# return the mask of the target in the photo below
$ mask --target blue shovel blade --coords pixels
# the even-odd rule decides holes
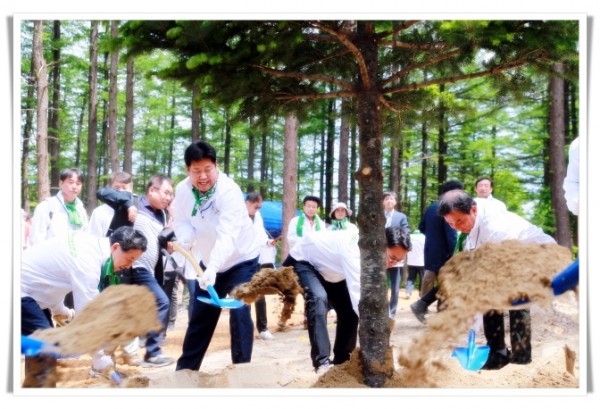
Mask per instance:
[[[59,356],[57,347],[51,344],[26,336],[22,335],[21,340],[21,353],[26,356],[35,356],[41,354]]]
[[[451,356],[457,358],[461,366],[465,369],[472,371],[477,371],[481,369],[486,362],[489,356],[490,348],[489,346],[475,346],[475,332],[472,328],[469,333],[468,347],[463,347],[455,348]]]
[[[575,288],[579,282],[579,261],[578,258],[564,270],[553,278],[551,282],[551,286],[554,296],[560,295],[567,291]],[[524,305],[531,301],[525,296],[524,298],[515,299],[510,303],[514,306]]]
[[[216,291],[212,285],[207,286],[208,293],[209,291],[210,298],[198,296],[197,298],[199,301],[207,303],[220,308],[234,309],[242,307],[245,305],[242,301],[236,299],[230,298],[226,298],[220,299]]]

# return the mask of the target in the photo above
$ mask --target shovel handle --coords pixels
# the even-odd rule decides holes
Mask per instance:
[[[189,251],[185,249],[175,241],[173,243],[172,241],[173,249],[176,251],[182,254],[192,265],[196,272],[198,277],[202,276],[203,272],[203,271],[198,262],[195,258]]]

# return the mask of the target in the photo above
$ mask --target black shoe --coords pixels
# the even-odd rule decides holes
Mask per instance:
[[[532,362],[531,356],[531,352],[529,351],[522,350],[520,351],[514,352],[510,357],[510,363],[515,364],[522,365],[526,365]]]
[[[511,351],[507,350],[507,356],[499,352],[491,352],[486,362],[481,369],[484,370],[497,370],[502,368],[507,365],[510,361],[510,352]]]
[[[418,300],[410,305],[410,307],[415,316],[421,323],[426,324],[426,320],[425,315],[428,311],[428,307],[426,303],[422,300]]]

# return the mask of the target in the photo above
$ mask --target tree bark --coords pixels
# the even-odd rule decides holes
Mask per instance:
[[[389,343],[390,330],[389,321],[389,307],[385,276],[384,252],[385,248],[383,200],[382,142],[380,126],[380,100],[376,83],[378,68],[377,50],[372,24],[358,22],[358,35],[362,40],[358,45],[365,62],[367,77],[359,76],[358,93],[358,102],[360,165],[356,175],[360,187],[359,222],[361,229],[359,243],[361,262],[361,296],[359,306],[359,340],[361,347],[361,358],[365,385],[372,387],[383,387],[385,382],[393,374],[393,368]]]
[[[49,124],[48,133],[48,147],[50,162],[50,180],[51,186],[55,186],[58,192],[59,183],[61,170],[59,165],[60,161],[60,136],[61,123],[60,118],[61,76],[61,25],[60,20],[53,21],[53,40],[52,63],[50,64],[52,68],[52,81],[51,85],[52,95],[52,101],[51,106],[48,112],[48,120]]]
[[[564,87],[564,64],[558,63],[553,65],[553,74],[550,79],[550,134],[548,151],[549,153],[549,177],[551,189],[551,200],[555,214],[556,224],[556,229],[555,238],[558,244],[570,248],[571,246],[571,240],[569,228],[569,217],[562,185],[566,175],[565,142],[565,118]]]
[[[349,155],[349,103],[347,100],[343,100],[341,106],[341,123],[340,127],[339,150],[338,181],[338,201],[343,202],[349,205],[348,201],[349,197],[348,197]]]
[[[48,83],[46,62],[43,56],[43,21],[37,20],[34,23],[33,46],[33,63],[36,80],[37,118],[37,138],[36,136],[37,148],[36,155],[37,159],[38,181],[38,203],[50,196],[49,169],[48,146]]]
[[[133,144],[134,122],[134,97],[135,75],[135,63],[134,58],[130,56],[127,60],[126,77],[126,90],[125,113],[124,140],[124,161],[123,170],[131,175],[133,174]]]
[[[87,183],[87,187],[88,195],[86,204],[86,208],[90,213],[97,205],[97,199],[95,193],[97,186],[97,131],[98,91],[98,20],[91,20],[90,43],[90,58],[89,81],[89,96],[88,119],[88,151],[87,166],[88,170]]]
[[[295,215],[297,207],[297,174],[296,170],[297,166],[297,147],[299,122],[297,116],[293,113],[288,113],[285,119],[284,148],[283,194],[282,237],[281,256],[281,260],[285,260],[289,252],[289,244],[287,241],[287,235],[289,222]]]
[[[120,165],[118,143],[117,120],[117,97],[118,67],[119,49],[113,49],[110,53],[109,89],[109,105],[108,128],[108,134],[110,161],[110,167],[112,172],[120,171]],[[111,37],[114,41],[118,36],[119,29],[118,26],[118,21],[114,20],[111,23]]]

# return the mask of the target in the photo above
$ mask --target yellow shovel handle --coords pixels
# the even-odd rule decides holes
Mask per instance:
[[[172,242],[173,248],[176,251],[182,254],[192,265],[197,273],[198,277],[202,276],[203,272],[203,271],[198,262],[190,252],[182,247],[175,241],[176,242]]]

